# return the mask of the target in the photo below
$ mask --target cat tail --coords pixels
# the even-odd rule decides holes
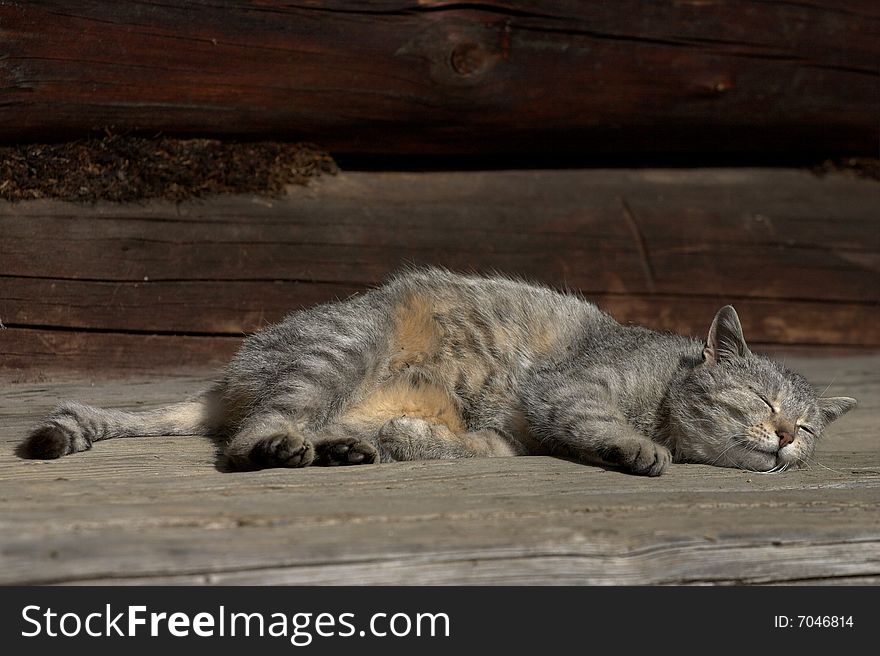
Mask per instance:
[[[90,449],[93,442],[112,438],[196,435],[212,435],[214,428],[216,389],[211,389],[185,401],[145,411],[128,411],[100,408],[74,402],[65,402],[58,406],[34,428],[20,446],[19,455],[26,458],[50,459]]]

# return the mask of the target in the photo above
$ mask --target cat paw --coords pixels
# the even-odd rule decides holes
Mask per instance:
[[[33,459],[55,459],[62,456],[91,449],[92,440],[80,419],[77,404],[73,403],[65,403],[54,410],[42,423],[32,430],[28,437],[21,444],[18,452],[21,457]]]
[[[314,464],[328,466],[371,464],[379,461],[379,454],[377,449],[368,441],[355,438],[341,438],[317,444],[315,448],[316,456]]]
[[[604,459],[611,464],[616,465],[634,474],[652,476],[660,476],[665,472],[672,461],[671,452],[666,447],[647,440],[640,440],[624,447],[614,446],[606,452]]]
[[[309,466],[313,462],[315,455],[315,450],[311,442],[300,435],[287,433],[280,433],[261,438],[250,451],[248,458],[250,465],[257,468],[293,468]]]

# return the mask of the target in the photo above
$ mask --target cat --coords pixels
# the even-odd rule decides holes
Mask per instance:
[[[716,312],[705,341],[620,323],[576,294],[499,276],[461,275],[437,268],[404,270],[381,286],[342,301],[301,310],[247,338],[217,384],[191,400],[150,411],[134,412],[101,409],[72,402],[63,403],[35,427],[20,447],[25,458],[53,458],[90,449],[95,441],[117,437],[203,434],[219,436],[229,467],[239,470],[316,465],[351,465],[404,460],[549,454],[648,476],[662,475],[671,462],[700,463],[758,471],[780,471],[807,463],[825,427],[857,404],[851,397],[821,398],[803,377],[748,349],[736,311],[729,305]]]

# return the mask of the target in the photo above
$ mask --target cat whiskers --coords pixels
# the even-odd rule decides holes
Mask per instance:
[[[737,446],[743,446],[748,447],[747,437],[745,433],[735,433],[729,437],[730,444],[708,465],[714,465],[725,455],[732,449]]]
[[[829,471],[839,474],[843,474],[847,473],[827,466],[815,459],[805,455],[801,457],[801,462],[803,462],[809,466],[810,463],[817,465]]]
[[[791,465],[790,461],[785,463],[781,463],[772,468],[768,470],[755,472],[755,473],[766,474],[779,474],[785,472]]]
[[[837,375],[835,375],[830,382],[819,395],[820,398],[824,397],[825,394],[828,390],[834,383],[836,381]]]

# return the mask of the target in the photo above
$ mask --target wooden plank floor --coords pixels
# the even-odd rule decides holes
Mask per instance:
[[[806,470],[771,476],[697,465],[675,465],[660,479],[641,478],[544,457],[403,463],[346,468],[224,473],[215,469],[213,444],[201,438],[130,439],[98,443],[92,451],[49,462],[19,460],[13,449],[35,418],[66,397],[114,407],[150,407],[198,390],[211,374],[166,379],[140,378],[110,382],[99,377],[35,383],[4,380],[0,397],[0,584],[69,583],[199,584],[356,584],[771,583],[880,583],[880,357],[788,358],[788,364],[831,392],[858,397],[862,405],[828,431],[817,453],[818,463]]]

